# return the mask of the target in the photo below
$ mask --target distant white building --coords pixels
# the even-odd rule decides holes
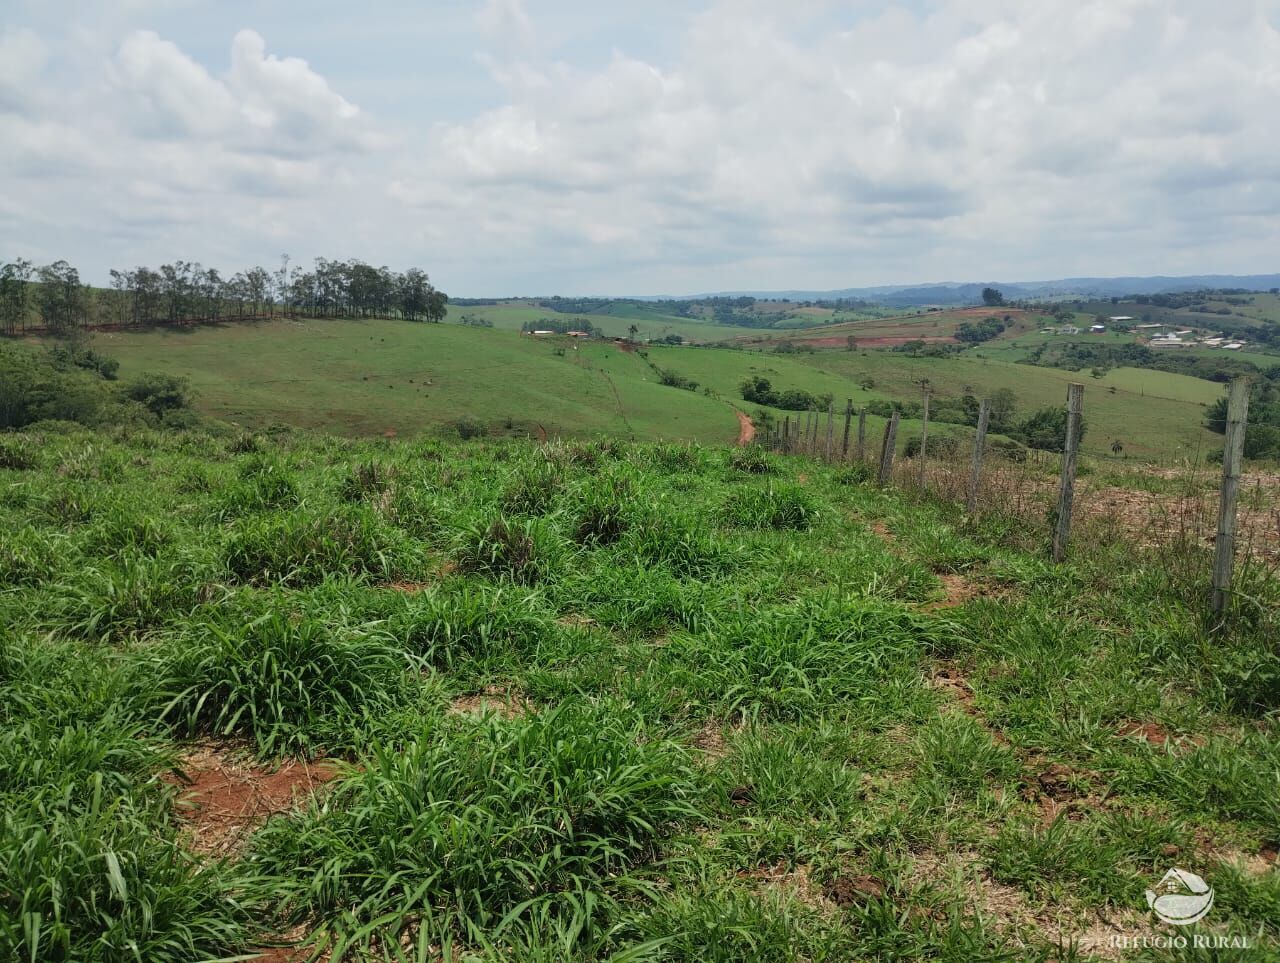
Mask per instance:
[[[1109,316],[1109,321],[1118,323],[1123,322],[1129,322],[1137,319],[1131,316]]]
[[[1090,333],[1105,333],[1107,329],[1105,325],[1101,324],[1095,324],[1090,327]]]
[[[1076,335],[1081,333],[1081,329],[1079,327],[1072,325],[1065,325],[1057,328],[1057,333],[1060,335]]]

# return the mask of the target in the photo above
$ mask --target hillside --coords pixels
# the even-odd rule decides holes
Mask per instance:
[[[1125,544],[1082,545],[1070,565],[1050,566],[996,515],[974,527],[949,510],[866,485],[845,469],[724,449],[620,444],[415,444],[278,434],[273,439],[122,428],[98,434],[56,426],[5,437],[0,452],[0,801],[2,805],[0,951],[6,958],[83,959],[126,943],[149,962],[225,958],[286,939],[377,954],[389,944],[426,963],[443,943],[479,959],[857,959],[893,952],[948,961],[1109,957],[1109,940],[1153,926],[1143,895],[1175,861],[1215,887],[1214,913],[1200,933],[1280,937],[1274,827],[1280,822],[1280,697],[1271,623],[1249,607],[1207,646],[1199,629],[1205,555],[1144,557]],[[1245,573],[1242,594],[1275,612],[1276,583]]]
[[[152,369],[190,378],[200,410],[221,419],[258,427],[277,422],[353,435],[414,434],[453,429],[460,420],[475,420],[492,434],[610,435],[614,437],[729,442],[737,435],[735,407],[762,420],[786,417],[787,411],[744,402],[739,387],[748,377],[764,376],[780,387],[831,395],[836,403],[919,402],[921,379],[929,379],[938,394],[952,397],[1011,388],[1019,414],[1062,404],[1067,384],[1080,374],[968,356],[929,359],[892,351],[830,350],[794,354],[649,345],[642,356],[611,343],[522,336],[510,331],[454,325],[418,325],[395,321],[283,321],[98,335],[94,342],[101,352],[120,361],[123,377]],[[1116,369],[1100,380],[1087,377],[1085,450],[1104,457],[1118,439],[1132,456],[1161,459],[1204,453],[1221,443],[1202,429],[1203,406],[1221,396],[1221,386],[1180,375]],[[698,384],[694,392],[659,384],[663,370]],[[936,431],[965,433],[963,426],[939,426]],[[919,427],[908,420],[901,443]]]
[[[150,369],[189,377],[202,412],[256,428],[277,422],[353,435],[412,434],[454,426],[460,419],[478,421],[489,433],[584,435],[733,441],[738,429],[731,406],[695,393],[681,392],[678,398],[609,343],[579,344],[566,338],[536,339],[509,331],[449,325],[418,325],[386,320],[283,320],[252,324],[98,335],[93,344],[121,362],[122,376]]]

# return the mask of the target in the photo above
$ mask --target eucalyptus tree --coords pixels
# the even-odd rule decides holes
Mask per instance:
[[[30,261],[19,258],[13,262],[5,264],[0,270],[0,327],[5,333],[12,334],[25,328],[30,302],[29,285],[34,267]]]

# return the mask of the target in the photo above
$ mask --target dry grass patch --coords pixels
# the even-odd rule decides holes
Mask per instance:
[[[522,717],[533,709],[533,705],[521,693],[500,685],[488,685],[479,692],[456,696],[450,701],[448,712],[452,715],[482,715],[491,713],[507,719],[512,719]]]
[[[1083,954],[1099,959],[1121,959],[1126,952],[1111,945],[1112,937],[1131,936],[1149,929],[1149,920],[1134,911],[1109,911],[1059,908],[1055,911],[1030,906],[1023,890],[1000,883],[991,877],[979,854],[967,850],[941,854],[928,850],[913,855],[905,877],[912,886],[938,888],[961,893],[974,914],[993,924],[1003,937],[1024,948],[1065,945],[1075,941]]]

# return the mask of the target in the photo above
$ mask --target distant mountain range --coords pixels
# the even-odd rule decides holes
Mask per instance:
[[[1254,291],[1267,291],[1280,286],[1280,274],[1242,276],[1212,275],[1168,277],[1161,276],[1065,279],[1027,282],[946,282],[911,285],[865,287],[825,291],[740,291],[692,296],[688,300],[710,297],[750,297],[799,301],[858,299],[894,306],[948,305],[981,303],[984,287],[996,287],[1009,299],[1047,300],[1080,297],[1088,298],[1185,292],[1209,288],[1230,288]],[[670,300],[670,298],[655,297],[642,300]]]

